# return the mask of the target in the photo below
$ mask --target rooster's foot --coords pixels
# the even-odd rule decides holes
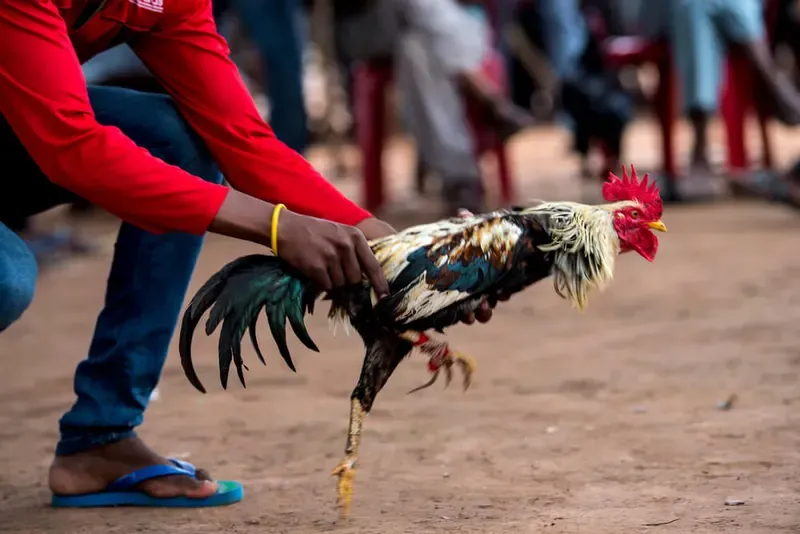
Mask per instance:
[[[434,374],[428,382],[416,388],[412,389],[409,393],[413,393],[429,387],[435,383],[438,378],[440,373],[444,370],[445,378],[445,387],[449,386],[452,380],[452,366],[457,365],[460,367],[463,374],[463,388],[465,392],[470,386],[472,382],[472,376],[477,367],[476,361],[470,356],[448,349],[447,355],[442,358],[440,364],[434,356],[429,361],[429,368]]]
[[[348,434],[345,450],[345,459],[332,471],[332,476],[338,477],[337,490],[339,513],[342,520],[346,519],[349,515],[353,491],[353,482],[362,428],[367,412],[362,406],[361,401],[354,397],[351,401],[351,407]]]
[[[355,476],[355,457],[347,457],[332,471],[332,476],[338,476],[337,491],[337,496],[340,518],[344,520],[349,516],[353,490],[353,480]]]
[[[452,367],[457,364],[464,374],[463,387],[466,392],[472,382],[472,376],[477,367],[476,361],[471,357],[451,349],[447,343],[439,340],[432,339],[422,332],[407,331],[399,335],[403,339],[430,356],[428,367],[433,374],[432,378],[426,383],[408,392],[413,393],[429,387],[435,383],[441,371],[444,370],[447,387],[452,379]]]

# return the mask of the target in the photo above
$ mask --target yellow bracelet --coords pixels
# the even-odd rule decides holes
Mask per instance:
[[[280,211],[287,207],[282,203],[280,204],[276,204],[273,211],[271,223],[271,247],[274,255],[277,256],[278,254],[278,226]]]

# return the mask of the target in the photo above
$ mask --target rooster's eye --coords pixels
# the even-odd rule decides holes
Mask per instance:
[[[633,210],[630,214],[631,218],[635,219],[639,217],[640,216],[640,212],[637,210]]]

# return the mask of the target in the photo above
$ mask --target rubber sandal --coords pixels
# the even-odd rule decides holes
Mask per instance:
[[[139,483],[161,477],[175,475],[196,476],[196,469],[191,463],[170,458],[171,465],[156,465],[143,468],[123,476],[111,483],[105,491],[96,493],[71,496],[53,495],[51,503],[52,507],[62,507],[81,508],[127,506],[151,507],[193,508],[222,506],[236,503],[242,500],[244,495],[243,487],[239,482],[229,481],[216,481],[219,486],[216,493],[206,498],[175,497],[171,498],[157,498],[133,489]]]

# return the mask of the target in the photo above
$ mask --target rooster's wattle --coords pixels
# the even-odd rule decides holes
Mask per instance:
[[[531,207],[504,210],[413,227],[370,243],[390,284],[391,295],[377,303],[368,283],[334,290],[324,296],[331,301],[330,319],[355,328],[367,348],[362,371],[351,397],[350,421],[344,460],[333,472],[339,477],[338,492],[341,514],[348,514],[362,425],[376,397],[399,363],[416,346],[430,356],[429,367],[433,374],[430,385],[443,369],[449,381],[452,366],[458,364],[464,372],[464,386],[468,386],[475,366],[472,359],[450,349],[446,342],[431,339],[424,331],[441,331],[457,323],[464,314],[475,310],[485,298],[515,293],[552,274],[556,292],[582,309],[592,289],[601,290],[611,281],[616,257],[622,252],[635,251],[651,262],[657,253],[658,241],[652,230],[667,231],[661,220],[662,204],[656,185],[638,179],[634,168],[630,178],[624,170],[621,179],[611,174],[602,191],[609,204],[593,206],[569,202],[543,202]],[[322,293],[305,277],[276,256],[252,255],[234,260],[209,279],[193,298],[182,319],[179,349],[183,368],[192,385],[205,392],[193,368],[191,356],[192,335],[203,314],[211,308],[205,331],[210,336],[221,323],[219,342],[220,381],[225,388],[232,363],[241,382],[245,384],[241,342],[246,330],[261,362],[265,362],[256,337],[256,324],[262,308],[283,360],[294,370],[286,339],[286,320],[305,347],[317,350],[305,327],[304,318]]]

